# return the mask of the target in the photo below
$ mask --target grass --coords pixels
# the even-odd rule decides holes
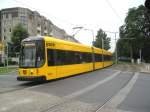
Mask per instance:
[[[4,74],[15,71],[16,69],[16,67],[12,67],[8,68],[4,67],[5,68],[0,68],[0,75]]]

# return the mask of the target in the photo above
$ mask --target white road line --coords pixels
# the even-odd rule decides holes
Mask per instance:
[[[109,71],[113,71],[117,72],[121,70],[117,70],[110,68],[106,68],[102,70],[107,71],[108,70]]]
[[[135,74],[130,81],[124,88],[119,91],[119,93],[114,96],[111,100],[96,111],[97,112],[120,112],[118,111],[117,110],[117,106],[122,103],[132,89],[135,83],[139,76],[139,73],[135,73]]]
[[[131,112],[133,111],[128,111],[122,110],[118,110],[114,112]]]
[[[105,79],[98,82],[94,84],[84,88],[78,91],[64,97],[64,98],[68,99],[72,99],[73,98],[81,95],[92,90],[101,85],[109,81],[115,77],[120,74],[120,71],[117,72],[110,76],[106,78]]]

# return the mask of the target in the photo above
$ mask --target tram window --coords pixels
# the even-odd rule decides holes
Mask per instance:
[[[65,65],[66,55],[65,56],[65,51],[57,50],[56,49],[57,59],[57,65]]]
[[[88,62],[92,62],[92,54],[90,53],[88,53]]]
[[[104,61],[108,61],[112,60],[112,56],[106,55],[104,55]]]
[[[71,51],[67,51],[66,56],[67,65],[68,64],[75,64],[76,63],[75,60],[75,52]]]
[[[104,61],[107,61],[107,55],[104,55]]]
[[[82,63],[86,63],[87,61],[87,57],[86,53],[82,53]]]
[[[47,52],[48,65],[49,66],[54,66],[55,64],[54,54],[54,50],[50,49],[48,49]]]
[[[87,58],[87,62],[92,62],[92,54],[90,53],[86,53]]]
[[[57,65],[63,65],[76,64],[87,63],[92,62],[92,54],[90,53],[81,52],[71,51],[60,50],[56,50],[57,57],[56,61]]]
[[[45,56],[44,53],[45,55],[44,50],[44,42],[43,41],[41,42],[42,41],[37,41],[37,67],[39,67],[43,65],[45,60]]]
[[[76,64],[80,64],[82,61],[81,62],[82,56],[79,52],[75,52],[75,60]]]
[[[102,60],[102,55],[100,54],[94,54],[95,56],[95,62],[101,62]]]

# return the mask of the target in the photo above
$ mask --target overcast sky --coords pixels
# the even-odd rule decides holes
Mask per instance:
[[[49,19],[55,24],[59,27],[65,29],[66,32],[71,35],[76,32],[71,28],[78,26],[81,26],[87,29],[91,29],[94,31],[94,35],[96,35],[99,28],[102,28],[104,31],[119,32],[119,28],[124,22],[124,20],[129,8],[136,7],[142,4],[144,4],[145,0],[0,0],[0,9],[8,8],[13,7],[20,7],[29,8],[29,9],[38,11],[39,13]],[[77,39],[82,43],[87,45],[91,45],[92,40],[93,36],[92,37],[92,32],[87,30],[82,30],[74,37]],[[111,37],[111,51],[113,51],[115,46],[114,39],[114,34],[110,33],[107,33],[108,36]],[[119,38],[118,34],[117,33],[117,38]]]

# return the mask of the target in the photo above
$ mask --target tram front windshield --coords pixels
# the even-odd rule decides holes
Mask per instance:
[[[41,45],[41,42],[36,42],[37,41],[33,42],[23,42],[21,48],[20,54],[19,67],[25,68],[36,67],[40,67],[44,62],[44,52],[43,45]]]

